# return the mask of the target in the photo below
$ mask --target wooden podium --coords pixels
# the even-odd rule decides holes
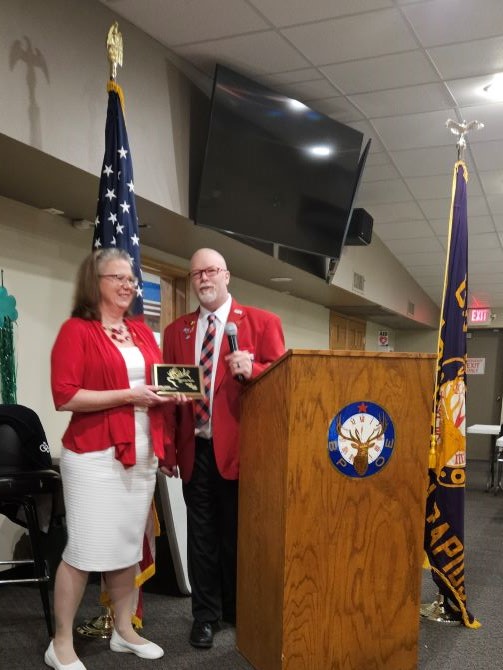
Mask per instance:
[[[416,668],[430,424],[434,383],[435,355],[425,354],[290,350],[247,388],[242,406],[239,512],[237,648],[257,670],[412,670]],[[394,426],[395,438],[389,461],[372,476],[350,477],[340,473],[329,456],[328,433],[335,416],[348,404],[370,402],[383,408]]]

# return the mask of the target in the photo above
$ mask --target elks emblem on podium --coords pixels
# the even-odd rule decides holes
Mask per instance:
[[[330,424],[328,435],[328,452],[333,465],[339,472],[349,477],[358,478],[368,477],[377,473],[386,465],[392,455],[395,439],[395,431],[393,422],[387,412],[378,404],[368,401],[358,401],[345,406],[336,414]]]

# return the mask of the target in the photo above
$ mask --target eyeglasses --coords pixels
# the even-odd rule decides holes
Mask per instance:
[[[192,280],[201,280],[204,273],[209,279],[216,276],[221,272],[226,272],[227,270],[215,266],[211,266],[204,269],[191,271],[190,276]]]
[[[137,288],[139,283],[137,277],[128,276],[120,274],[102,274],[98,276],[101,278],[106,278],[111,279],[116,282],[124,286],[129,286],[133,288]]]

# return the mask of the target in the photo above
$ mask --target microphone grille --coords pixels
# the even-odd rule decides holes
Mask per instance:
[[[227,322],[224,327],[224,331],[227,336],[233,336],[237,335],[237,327],[235,323],[231,322]]]

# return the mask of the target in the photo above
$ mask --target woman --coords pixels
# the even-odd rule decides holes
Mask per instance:
[[[154,491],[158,459],[172,456],[165,415],[166,404],[173,401],[184,402],[185,396],[168,397],[156,395],[157,387],[150,384],[152,364],[163,361],[159,349],[151,332],[143,322],[128,318],[128,311],[136,293],[137,281],[133,275],[129,254],[114,248],[95,251],[83,261],[78,274],[72,317],[62,325],[52,351],[52,391],[57,411],[72,411],[71,421],[63,437],[61,465],[68,534],[68,541],[56,574],[54,597],[56,631],[44,658],[46,664],[57,670],[86,670],[73,649],[73,621],[84,592],[89,571],[103,572],[114,613],[114,629],[110,643],[112,651],[131,653],[143,658],[160,658],[164,653],[161,647],[140,637],[133,628],[131,621],[135,591],[135,567],[142,557],[143,536]]]

